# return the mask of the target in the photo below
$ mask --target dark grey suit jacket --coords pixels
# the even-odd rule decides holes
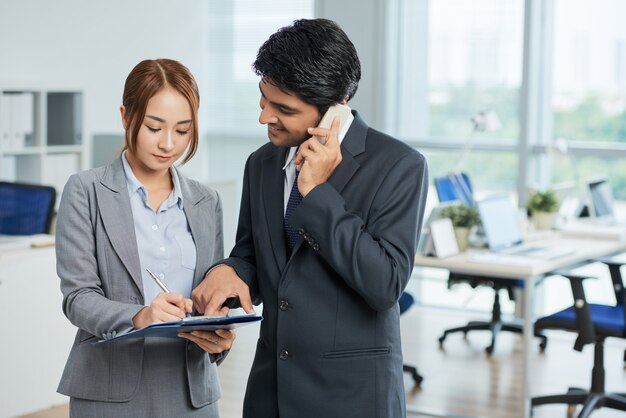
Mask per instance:
[[[246,164],[236,246],[225,263],[231,265],[249,286],[256,303],[262,301],[264,318],[244,402],[244,417],[318,418],[322,417],[395,418],[405,416],[405,398],[403,384],[398,301],[412,270],[428,187],[427,168],[425,158],[412,148],[388,136],[369,128],[355,112],[355,119],[341,145],[343,159],[327,183],[318,186],[306,196],[291,218],[290,223],[302,235],[291,256],[287,256],[285,235],[283,229],[283,167],[287,150],[267,143],[251,155]]]
[[[58,213],[56,238],[57,272],[61,280],[64,313],[78,329],[58,390],[61,394],[90,400],[120,402],[132,399],[141,376],[144,343],[143,339],[123,341],[102,345],[91,345],[94,341],[132,327],[132,317],[143,307],[142,280],[132,212],[121,157],[107,166],[75,174],[67,181]],[[222,214],[221,203],[216,192],[179,174],[185,212],[197,250],[194,287],[201,282],[212,263],[223,257]],[[210,362],[209,356],[194,343],[188,343],[186,365],[192,404],[198,407],[214,402],[221,396],[215,363]],[[164,388],[168,382],[159,382]]]

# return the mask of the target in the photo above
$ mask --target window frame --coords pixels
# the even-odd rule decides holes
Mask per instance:
[[[520,86],[520,138],[491,138],[484,140],[479,137],[473,137],[471,146],[471,150],[505,153],[517,153],[519,161],[517,169],[517,192],[520,208],[526,204],[525,197],[530,189],[550,187],[552,178],[550,156],[555,138],[552,96],[554,28],[555,24],[554,13],[555,5],[554,0],[524,0],[524,6],[522,76],[522,82]],[[400,88],[398,82],[407,60],[405,46],[401,35],[404,31],[402,15],[408,12],[406,6],[410,3],[412,8],[418,8],[423,16],[427,16],[429,0],[414,2],[410,0],[397,0],[389,3],[395,25],[387,25],[394,33],[388,36],[388,46],[398,58],[398,63],[389,74],[386,88],[388,92],[386,96],[389,104],[384,119],[388,131],[397,134],[399,130]],[[568,155],[573,158],[588,156],[619,158],[626,157],[626,144],[618,143],[597,143],[577,141],[569,141],[568,146]],[[465,146],[467,138],[446,138],[429,136],[422,132],[410,137],[397,135],[404,141],[415,148],[427,150],[458,150]],[[428,57],[424,48],[428,41],[416,43],[423,46],[416,51],[423,57]],[[427,79],[424,86],[418,87],[418,91],[428,92]]]

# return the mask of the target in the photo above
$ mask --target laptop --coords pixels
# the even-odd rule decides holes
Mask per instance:
[[[616,225],[623,226],[625,225],[623,221],[617,221],[615,217],[614,206],[614,199],[612,189],[608,179],[604,178],[589,181],[587,185],[589,194],[589,213],[595,224],[604,225]]]
[[[555,248],[534,244],[523,244],[522,238],[517,216],[517,212],[513,206],[508,196],[504,195],[495,195],[477,202],[477,206],[479,211],[489,250],[492,252],[501,254],[522,256],[547,260],[559,258],[572,253],[572,249]]]

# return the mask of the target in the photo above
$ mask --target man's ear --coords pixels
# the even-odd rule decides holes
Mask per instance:
[[[127,128],[128,123],[126,115],[126,110],[124,105],[121,105],[120,107],[120,111],[123,128],[126,130]]]
[[[345,105],[346,105],[349,99],[349,96],[345,96],[341,102],[340,103],[340,104]]]

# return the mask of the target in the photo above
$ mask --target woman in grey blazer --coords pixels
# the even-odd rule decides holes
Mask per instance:
[[[56,239],[57,271],[61,281],[64,314],[79,328],[57,391],[70,397],[70,416],[82,417],[218,417],[217,402],[220,392],[216,367],[232,344],[235,333],[225,330],[185,334],[179,339],[148,338],[93,345],[96,340],[156,322],[177,320],[192,311],[191,290],[200,283],[209,267],[223,256],[222,215],[221,203],[216,192],[181,175],[172,164],[184,155],[183,164],[192,158],[198,146],[197,114],[199,102],[198,88],[189,70],[177,61],[161,59],[141,61],[130,73],[125,84],[121,114],[126,134],[123,154],[109,165],[73,175],[65,186],[58,214]],[[164,293],[146,272],[149,267],[167,284],[172,293]]]

